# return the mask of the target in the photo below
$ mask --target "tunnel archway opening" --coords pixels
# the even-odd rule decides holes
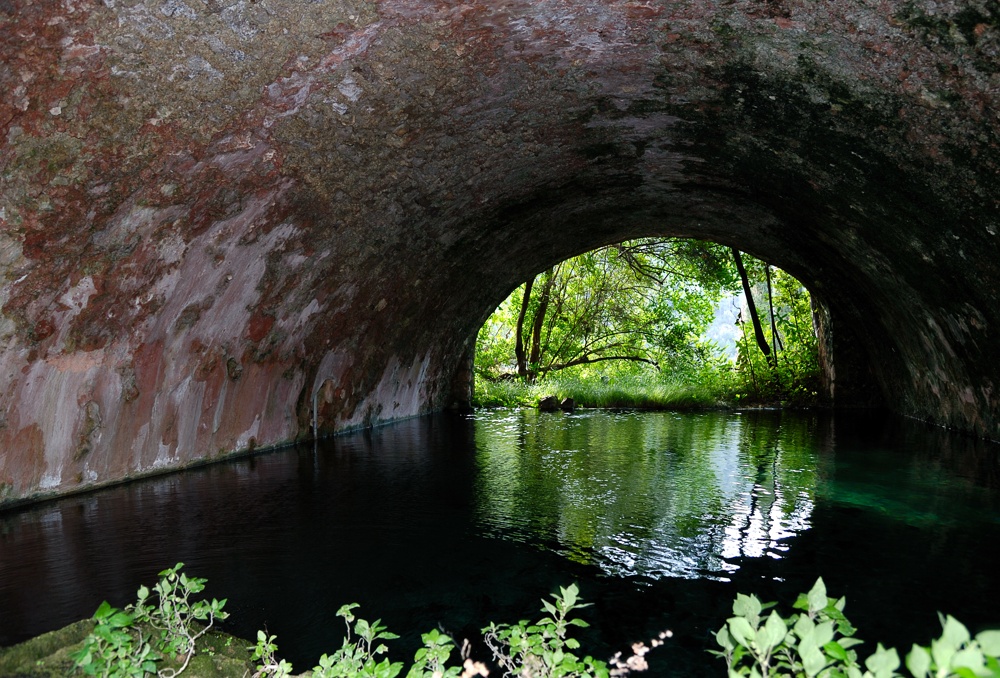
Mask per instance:
[[[829,405],[828,354],[819,347],[825,316],[804,285],[785,271],[738,249],[701,239],[645,237],[606,245],[561,261],[529,277],[498,305],[476,334],[472,403],[479,406],[526,404],[549,392],[583,406],[656,408],[731,405]]]
[[[762,11],[755,3],[514,2],[462,4],[386,0],[354,11],[328,3],[241,6],[239,12],[204,3],[175,13],[127,3],[43,4],[15,0],[0,25],[14,93],[4,109],[0,314],[0,449],[0,500],[67,491],[244,450],[428,413],[455,401],[454,375],[488,313],[526,277],[593,247],[651,234],[704,237],[765,258],[803,281],[822,305],[835,405],[867,405],[882,399],[895,412],[1000,440],[1000,366],[996,340],[1000,186],[996,110],[1000,108],[987,57],[997,28],[954,7],[931,16],[911,3],[816,13],[808,3]]]

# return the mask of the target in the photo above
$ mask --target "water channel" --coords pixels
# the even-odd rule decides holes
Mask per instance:
[[[189,573],[208,578],[208,595],[229,598],[226,630],[248,638],[264,627],[277,636],[281,653],[303,671],[340,644],[342,628],[334,613],[342,603],[359,601],[361,617],[380,618],[402,637],[392,649],[396,659],[410,660],[420,632],[439,626],[457,637],[477,638],[486,623],[536,617],[541,597],[574,581],[589,601],[584,646],[600,658],[668,628],[675,636],[651,658],[652,675],[724,675],[724,665],[706,653],[738,590],[788,605],[822,574],[832,595],[847,595],[847,613],[870,649],[878,641],[907,650],[912,641],[927,643],[938,628],[937,611],[953,614],[975,631],[1000,624],[1000,447],[884,415],[772,412],[651,413],[584,411],[571,415],[499,410],[429,417],[100,491],[0,514],[0,646],[88,617],[104,598],[120,606],[132,601],[139,584],[152,584],[159,570],[183,560]]]

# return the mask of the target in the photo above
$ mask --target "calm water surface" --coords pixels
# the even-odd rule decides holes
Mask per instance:
[[[345,602],[360,602],[362,616],[378,617],[403,636],[395,646],[396,659],[410,659],[420,633],[436,626],[471,639],[487,621],[513,621],[537,614],[540,599],[561,585],[576,581],[589,601],[587,648],[602,657],[667,628],[676,636],[651,659],[654,675],[722,675],[725,666],[704,653],[738,590],[789,603],[822,574],[832,595],[847,595],[847,611],[863,639],[906,647],[913,641],[927,642],[938,627],[936,611],[952,613],[973,628],[1000,627],[1000,448],[909,422],[866,415],[806,415],[787,413],[583,413],[545,416],[531,411],[491,411],[466,417],[442,416],[413,420],[371,431],[67,499],[0,516],[0,645],[10,644],[90,615],[103,599],[123,606],[163,568],[183,560],[189,573],[208,578],[209,595],[229,598],[227,630],[249,638],[265,626],[299,671],[339,645],[342,629],[334,612]]]

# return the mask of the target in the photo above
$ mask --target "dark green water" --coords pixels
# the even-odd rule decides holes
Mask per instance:
[[[190,573],[209,578],[209,595],[230,598],[228,630],[250,638],[265,625],[300,672],[340,644],[341,625],[334,612],[345,602],[360,601],[362,616],[380,617],[404,638],[397,642],[396,658],[410,659],[419,632],[440,626],[459,637],[475,637],[487,621],[512,621],[537,614],[539,598],[573,581],[594,604],[587,612],[586,646],[600,657],[669,628],[675,637],[651,659],[654,675],[723,675],[725,666],[704,653],[738,590],[789,603],[822,574],[832,595],[847,595],[847,612],[864,640],[908,648],[911,641],[927,642],[937,629],[936,611],[951,613],[975,629],[1000,626],[1000,448],[906,421],[859,414],[831,416],[784,413],[586,413],[542,415],[529,411],[492,411],[468,417],[429,417],[296,448],[72,498],[0,516],[0,646],[88,616],[104,598],[123,606],[158,570],[182,560]]]

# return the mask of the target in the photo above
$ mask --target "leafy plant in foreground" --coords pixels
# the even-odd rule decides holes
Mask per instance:
[[[712,652],[726,660],[728,677],[865,678],[1000,678],[1000,630],[986,630],[974,636],[954,617],[941,615],[942,635],[927,646],[914,645],[904,660],[908,674],[902,674],[899,652],[881,645],[861,663],[855,648],[863,642],[853,637],[855,629],[844,615],[845,599],[829,598],[821,578],[808,593],[799,596],[793,607],[802,611],[785,618],[765,604],[752,595],[737,594],[732,615],[715,636],[722,650]],[[104,601],[94,615],[95,629],[71,656],[78,671],[103,678],[141,678],[155,673],[162,678],[174,678],[188,668],[196,643],[218,619],[225,619],[224,600],[190,602],[190,598],[204,589],[205,580],[185,576],[181,563],[160,573],[160,582],[151,590],[141,586],[136,603],[120,611]],[[631,657],[623,658],[619,652],[607,664],[588,656],[578,658],[579,641],[567,636],[571,626],[586,627],[586,622],[570,614],[587,606],[580,602],[575,584],[542,601],[545,616],[535,623],[493,624],[483,630],[487,645],[505,676],[523,678],[611,678],[649,669],[644,656],[672,635],[667,630],[649,642],[633,644]],[[354,616],[355,603],[339,609],[348,631],[341,648],[331,655],[323,655],[311,674],[316,678],[397,678],[404,663],[390,661],[383,641],[398,638],[377,620],[372,623]],[[448,666],[456,646],[451,637],[435,629],[420,636],[424,644],[417,652],[406,678],[471,678],[488,676],[487,666],[468,658],[468,643],[461,650],[462,666]],[[259,630],[251,660],[257,664],[251,678],[289,678],[293,665],[276,657],[275,636]],[[169,655],[178,666],[156,668]]]
[[[264,630],[259,630],[257,634],[257,643],[253,650],[251,661],[259,662],[251,678],[285,678],[291,675],[292,664],[284,660],[278,660],[275,655],[278,648],[275,642],[276,636],[267,634]]]
[[[430,632],[420,635],[424,646],[416,651],[414,663],[407,674],[407,678],[457,678],[461,673],[461,669],[456,666],[448,667],[447,663],[455,646],[451,637],[433,628]]]
[[[484,630],[485,640],[495,659],[508,676],[528,676],[534,677],[610,676],[607,664],[588,656],[581,659],[571,652],[580,647],[579,641],[567,636],[570,626],[585,627],[589,625],[583,620],[578,618],[569,619],[570,612],[590,605],[579,603],[579,590],[575,584],[568,587],[560,587],[560,594],[553,594],[555,603],[543,600],[543,608],[550,615],[533,624],[523,620],[514,625],[492,623]]]
[[[388,658],[377,659],[387,652],[387,647],[379,641],[397,639],[397,635],[387,631],[379,619],[370,623],[363,619],[357,619],[352,611],[360,605],[356,604],[343,605],[336,614],[345,620],[347,634],[340,649],[331,655],[321,655],[318,666],[313,669],[314,678],[336,678],[354,676],[376,678],[393,678],[400,673],[403,667],[403,662],[390,662]],[[353,636],[351,622],[354,622]]]
[[[761,678],[781,676],[832,678],[896,678],[904,675],[897,672],[901,664],[897,651],[878,644],[875,652],[866,658],[862,667],[854,648],[863,641],[853,638],[855,630],[843,613],[846,600],[827,597],[824,583],[820,577],[809,593],[800,595],[793,607],[804,611],[784,619],[774,610],[765,620],[761,613],[774,604],[763,604],[753,595],[738,594],[733,606],[733,615],[715,636],[722,650],[711,652],[726,659],[729,677],[746,676]],[[931,643],[930,648],[914,645],[906,660],[906,666],[913,678],[1000,678],[1000,631],[984,631],[973,639],[966,628],[952,616],[942,617],[943,635]]]
[[[229,616],[223,609],[227,599],[191,602],[191,596],[203,592],[206,580],[202,578],[189,577],[180,571],[184,563],[178,563],[175,567],[159,572],[160,579],[151,593],[144,585],[138,591],[138,599],[134,607],[136,621],[146,623],[159,633],[159,641],[156,645],[157,649],[167,655],[180,658],[182,663],[179,669],[165,668],[159,671],[160,678],[174,678],[186,669],[195,652],[197,640],[209,631],[216,619],[224,619]]]
[[[906,667],[915,678],[926,678],[930,676],[937,678],[956,676],[963,678],[978,676],[1000,677],[1000,630],[986,630],[972,638],[966,627],[951,616],[943,616],[939,615],[943,629],[942,636],[931,642],[930,648],[914,644],[906,659]]]
[[[71,655],[75,667],[89,676],[99,676],[103,678],[124,678],[141,677],[156,671],[156,662],[162,657],[152,649],[148,636],[135,626],[133,614],[113,607],[105,600],[94,613],[95,629],[84,641],[81,649]]]
[[[181,663],[179,668],[165,667],[158,670],[160,678],[174,678],[186,669],[195,651],[196,641],[210,629],[216,619],[224,619],[229,615],[222,610],[227,600],[218,600],[191,602],[191,596],[204,590],[205,579],[192,578],[181,572],[184,563],[178,563],[175,567],[159,572],[160,580],[151,592],[146,586],[139,587],[136,603],[118,611],[105,600],[95,613],[96,628],[84,641],[82,648],[72,655],[76,667],[87,675],[111,678],[141,676],[157,672],[157,663],[165,656],[173,657]],[[156,634],[148,634],[145,629],[152,629]]]

